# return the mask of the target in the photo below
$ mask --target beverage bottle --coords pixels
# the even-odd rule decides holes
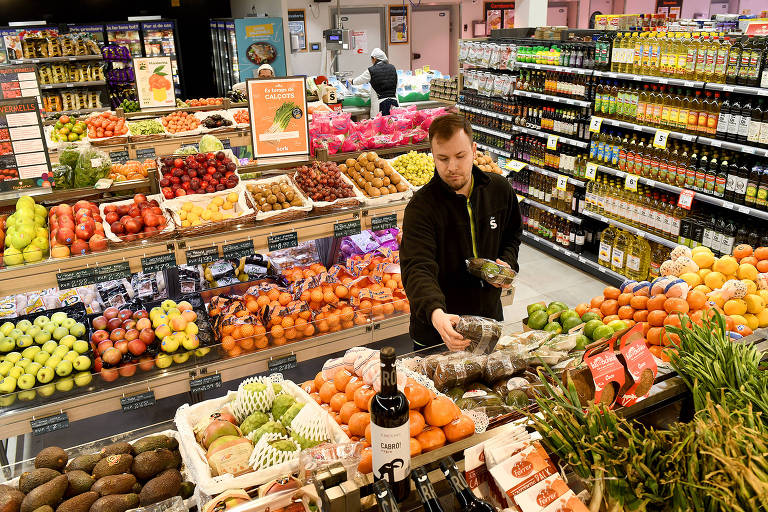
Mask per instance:
[[[760,180],[761,172],[760,167],[756,164],[754,164],[749,172],[746,189],[744,204],[750,207],[756,207],[757,192]]]
[[[698,55],[698,44],[699,36],[697,32],[691,39],[687,41],[687,52],[686,61],[685,78],[692,80],[695,79]]]
[[[380,351],[381,373],[381,391],[374,395],[370,405],[371,420],[372,460],[374,480],[387,480],[397,501],[403,501],[410,493],[409,475],[410,471],[410,450],[409,405],[405,396],[397,387],[397,374],[395,366],[396,353],[393,347],[383,347]]]
[[[696,105],[697,113],[697,123],[693,130],[700,134],[706,134],[707,130],[708,113],[707,112],[709,108],[709,103],[706,96],[702,97],[702,92],[698,90],[695,92],[695,96],[692,105]]]
[[[425,512],[444,512],[434,489],[431,484],[426,469],[419,467],[412,471],[411,476],[423,505]]]
[[[727,71],[728,59],[731,43],[729,38],[720,36],[716,57],[714,75],[712,80],[717,83],[725,83],[725,79]]]
[[[675,78],[685,78],[687,70],[688,46],[690,42],[690,38],[688,34],[678,33],[676,48],[677,60],[674,75]]]
[[[741,38],[737,37],[729,49],[728,62],[726,69],[726,84],[736,84],[738,80],[739,69],[741,62],[741,58],[743,47]]]
[[[611,259],[614,242],[617,235],[616,228],[610,225],[601,233],[599,245],[598,263],[603,266],[609,268],[611,267]]]
[[[631,243],[632,235],[624,230],[620,230],[614,241],[611,254],[611,268],[613,271],[623,275],[625,271],[626,253],[629,244]]]
[[[759,139],[759,145],[764,147],[768,147],[768,107],[764,109],[760,130]],[[768,68],[768,65],[765,66]]]
[[[714,137],[716,133],[720,110],[720,105],[719,92],[715,92],[713,96],[710,91],[706,91],[706,96],[708,100],[707,119],[706,134],[711,137]]]
[[[708,165],[708,158],[706,150],[705,150],[698,162],[695,172],[695,179],[693,189],[699,192],[704,192],[704,187]]]
[[[458,470],[452,458],[446,457],[439,461],[440,468],[448,481],[459,503],[462,512],[495,512],[494,507],[487,502],[475,496],[469,488],[464,478]]]
[[[670,111],[672,102],[672,98],[670,94],[669,89],[665,86],[660,86],[660,95],[662,99],[661,111],[660,118],[660,123],[663,127],[668,128],[670,127]]]
[[[758,209],[764,210],[768,209],[768,167],[760,166],[760,180],[757,191],[755,204]]]
[[[722,234],[721,239],[721,252],[725,255],[732,255],[735,242],[735,234],[737,230],[736,224],[732,218],[728,218],[725,222],[725,228]]]
[[[720,107],[717,123],[715,137],[721,140],[725,140],[727,134],[730,117],[730,110],[731,108],[729,95],[726,93],[723,101]]]
[[[760,133],[762,126],[762,122],[764,114],[763,105],[763,98],[759,98],[755,107],[751,111],[750,117],[748,125],[747,143],[751,145],[758,145],[760,141]]]
[[[743,144],[747,142],[749,123],[751,116],[752,107],[751,106],[751,98],[745,98],[742,107],[741,112],[741,116],[739,119],[739,125],[737,137],[737,142],[741,143]]]
[[[376,480],[372,485],[377,503],[382,512],[399,512],[399,508],[396,501],[386,480]]]
[[[741,105],[737,97],[734,98],[731,104],[730,113],[726,135],[726,140],[735,142],[738,138],[739,127],[741,123]]]
[[[704,68],[704,72],[702,76],[702,80],[707,81],[713,81],[715,74],[715,69],[719,45],[714,34],[711,34],[705,43],[703,43],[706,48],[706,55]]]
[[[581,254],[584,252],[585,244],[585,233],[582,227],[583,226],[579,226],[575,232],[574,245],[573,249],[577,254]]]

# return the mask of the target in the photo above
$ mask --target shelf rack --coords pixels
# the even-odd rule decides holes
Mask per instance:
[[[585,209],[583,213],[586,216],[613,225],[649,240],[660,244],[670,248],[674,248],[678,245],[677,243],[648,232],[630,225],[610,218]]]

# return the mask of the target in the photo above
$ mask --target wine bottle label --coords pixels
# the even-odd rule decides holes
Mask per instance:
[[[372,422],[371,427],[372,449],[372,463],[374,476],[379,479],[387,479],[390,485],[408,478],[410,471],[410,423],[406,421],[403,425],[393,428],[387,428],[381,427]]]

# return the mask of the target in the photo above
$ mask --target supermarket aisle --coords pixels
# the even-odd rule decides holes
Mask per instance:
[[[504,309],[505,322],[512,323],[512,330],[522,330],[521,321],[527,316],[526,306],[531,303],[539,301],[549,302],[559,300],[570,306],[574,306],[602,293],[606,283],[547,254],[522,243],[520,250],[519,261],[521,271],[517,282],[514,303]]]

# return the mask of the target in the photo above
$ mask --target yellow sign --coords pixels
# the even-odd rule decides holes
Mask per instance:
[[[515,172],[519,172],[521,170],[527,165],[527,163],[515,160],[508,160],[506,164],[505,163],[505,168],[509,169]]]
[[[246,26],[246,37],[254,37],[269,36],[273,34],[273,25],[269,24],[262,25],[256,25]]]
[[[567,180],[568,182],[567,176],[562,175],[558,175],[557,178],[557,183],[556,187],[558,190],[565,191],[567,190]]]
[[[667,140],[670,134],[670,131],[660,129],[656,131],[653,142],[653,147],[661,149],[666,149],[667,144]]]
[[[597,168],[597,164],[591,163],[591,162],[586,164],[586,168],[585,175],[586,178],[592,181],[594,181],[596,177]]]
[[[625,189],[632,191],[637,191],[637,186],[639,178],[637,175],[627,174],[625,178]]]
[[[590,124],[589,131],[595,133],[599,133],[601,129],[601,125],[603,120],[603,118],[595,116],[592,116],[591,119]]]

